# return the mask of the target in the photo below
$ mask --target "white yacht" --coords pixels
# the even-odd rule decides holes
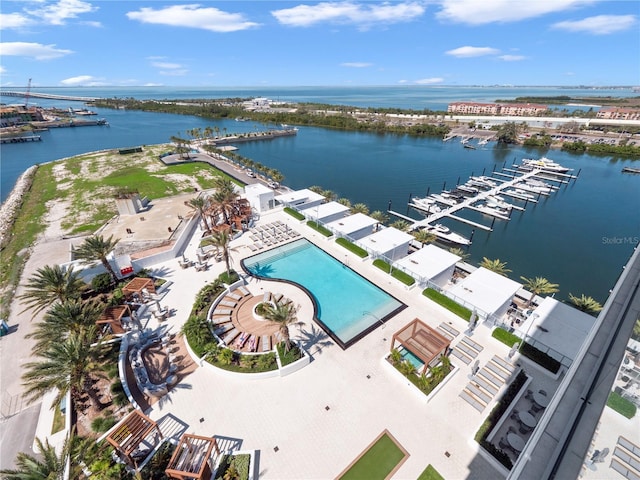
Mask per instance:
[[[433,225],[428,225],[426,229],[440,239],[446,242],[451,243],[462,245],[470,245],[471,241],[467,238],[457,233],[452,231],[447,227],[441,224],[437,224]]]
[[[454,206],[458,204],[458,201],[454,198],[445,193],[441,193],[443,194],[433,194],[432,197],[438,202],[442,204],[450,206]]]
[[[440,207],[437,204],[436,200],[432,198],[428,197],[420,198],[414,196],[409,204],[412,207],[427,213],[436,213],[441,211]]]
[[[458,185],[455,189],[466,195],[472,195],[472,196],[476,195],[481,191],[477,188],[472,186],[466,185]]]
[[[487,205],[491,207],[496,207],[504,209],[508,211],[512,209],[513,205],[507,202],[504,198],[497,195],[489,195],[485,197]]]
[[[563,166],[545,157],[538,159],[523,159],[522,162],[521,168],[530,170],[533,169],[538,169],[554,173],[566,173],[572,170],[572,169]]]
[[[468,183],[476,186],[480,186],[484,188],[493,188],[497,186],[497,182],[489,177],[485,176],[471,176]]]
[[[547,194],[551,193],[554,191],[551,185],[545,183],[534,179],[528,179],[524,185],[527,189],[530,189],[540,193]]]
[[[474,208],[483,213],[494,217],[502,219],[507,220],[509,219],[510,211],[504,208],[493,206],[488,205],[488,203],[481,203],[474,206]]]

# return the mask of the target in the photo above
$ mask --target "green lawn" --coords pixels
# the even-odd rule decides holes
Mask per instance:
[[[347,240],[344,238],[337,238],[335,242],[353,253],[361,258],[365,258],[368,254],[368,252],[360,247]]]
[[[453,300],[431,288],[428,288],[423,291],[423,295],[441,305],[457,315],[466,321],[469,321],[472,313],[469,309],[459,304]]]
[[[385,479],[405,457],[405,454],[389,435],[385,433],[340,477],[340,480],[366,480]]]
[[[629,419],[634,417],[637,409],[635,405],[615,392],[611,392],[609,396],[607,401],[607,405],[615,411],[619,413]]]
[[[426,469],[420,475],[417,480],[444,480],[444,476],[443,478],[432,465],[428,465]]]

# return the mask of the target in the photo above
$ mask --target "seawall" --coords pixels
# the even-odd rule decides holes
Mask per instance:
[[[10,234],[11,228],[20,210],[24,196],[30,190],[38,165],[33,165],[26,170],[18,179],[10,194],[0,207],[0,249],[2,249],[10,239]]]

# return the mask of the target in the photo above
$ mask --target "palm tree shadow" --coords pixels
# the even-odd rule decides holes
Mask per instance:
[[[302,337],[301,343],[304,350],[308,352],[312,361],[314,358],[314,353],[321,354],[323,348],[333,345],[333,342],[325,332],[314,324],[311,324],[310,330],[301,329],[300,333]],[[311,350],[313,347],[313,353]]]
[[[255,276],[262,277],[266,277],[268,278],[273,273],[273,269],[272,265],[268,264],[261,265],[259,262],[252,267],[252,274]]]

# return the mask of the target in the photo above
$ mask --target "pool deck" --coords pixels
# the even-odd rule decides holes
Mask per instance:
[[[362,260],[279,210],[262,216],[261,224],[279,219],[300,232],[303,236],[406,304],[408,308],[346,350],[336,345],[321,328],[312,321],[307,294],[293,286],[248,277],[247,289],[256,296],[267,290],[280,291],[295,302],[305,306],[298,316],[303,326],[291,328],[291,338],[299,341],[312,357],[312,363],[290,376],[258,380],[236,377],[207,368],[198,368],[167,395],[166,399],[152,406],[147,414],[162,424],[163,417],[171,415],[188,425],[186,431],[200,435],[227,437],[241,442],[241,450],[260,450],[260,478],[287,479],[335,478],[383,429],[388,429],[411,455],[392,478],[416,478],[430,463],[446,478],[499,478],[504,476],[480,455],[473,436],[492,408],[492,403],[481,413],[458,396],[468,382],[471,366],[452,358],[454,365],[460,367],[441,390],[429,401],[385,361],[393,334],[416,317],[435,327],[442,322],[448,323],[461,332],[454,344],[468,327],[466,322],[424,297],[418,288],[410,289],[372,265],[370,260]],[[167,322],[175,332],[187,319],[195,296],[199,289],[223,271],[224,263],[215,263],[205,272],[178,268],[178,259],[155,266],[172,283],[162,302],[177,311]],[[472,334],[473,340],[485,346],[477,358],[483,366],[493,355],[506,356],[508,348],[490,337],[490,329],[480,326]],[[247,234],[232,242],[234,267],[239,268],[240,259],[255,254],[246,246],[252,242]],[[196,258],[197,240],[194,236],[185,253],[188,258]]]

